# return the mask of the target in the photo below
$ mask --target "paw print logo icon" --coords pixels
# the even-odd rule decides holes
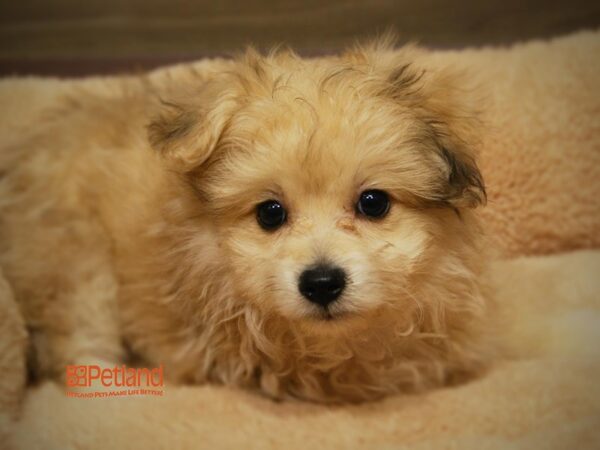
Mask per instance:
[[[84,387],[89,386],[88,371],[88,366],[72,365],[66,366],[66,383],[68,387]]]

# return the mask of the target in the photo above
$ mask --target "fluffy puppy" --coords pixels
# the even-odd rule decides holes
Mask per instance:
[[[166,377],[176,381],[213,382],[256,388],[276,398],[293,397],[318,401],[361,401],[403,391],[413,391],[452,382],[481,370],[492,355],[487,336],[490,301],[480,280],[485,263],[474,208],[485,201],[484,185],[475,161],[477,125],[459,87],[461,81],[447,70],[422,70],[416,49],[396,50],[379,44],[355,48],[339,57],[305,60],[285,50],[262,57],[252,50],[232,61],[214,63],[213,69],[174,71],[172,76],[126,79],[104,86],[101,82],[64,100],[60,110],[24,131],[18,142],[6,143],[0,154],[0,230],[2,234],[0,259],[29,327],[39,374],[63,374],[65,365],[92,357],[111,361],[126,357],[125,348],[151,365],[164,363]]]

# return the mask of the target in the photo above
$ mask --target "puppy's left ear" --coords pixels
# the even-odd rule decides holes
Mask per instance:
[[[426,68],[421,77],[415,83],[420,84],[420,89],[414,93],[417,97],[415,106],[435,144],[435,150],[445,167],[437,195],[440,201],[456,208],[473,208],[486,203],[487,197],[483,177],[477,164],[478,149],[480,145],[479,133],[482,127],[479,119],[477,90],[468,86],[468,78],[450,70],[433,70],[429,73]]]
[[[483,178],[476,161],[480,141],[479,134],[482,126],[479,120],[481,100],[478,94],[478,90],[470,85],[469,78],[463,74],[447,68],[441,68],[434,62],[428,63],[428,54],[412,46],[391,56],[393,64],[387,72],[388,95],[392,95],[398,102],[404,104],[419,117],[426,128],[425,132],[433,143],[437,158],[442,164],[442,169],[437,187],[430,200],[459,208],[473,208],[486,203],[486,192]]]
[[[486,203],[487,197],[483,178],[474,158],[471,154],[463,151],[459,148],[442,144],[438,147],[440,155],[447,166],[447,176],[443,183],[441,191],[441,200],[455,207],[469,208],[473,208]]]
[[[219,83],[208,81],[195,93],[187,95],[183,99],[181,94],[177,100],[161,101],[159,112],[148,125],[148,136],[151,146],[162,156],[172,169],[183,172],[189,172],[203,164],[211,155],[215,149],[237,105],[231,92]]]

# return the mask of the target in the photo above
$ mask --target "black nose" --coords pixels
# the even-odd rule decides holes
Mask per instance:
[[[325,307],[340,296],[346,284],[346,276],[344,271],[340,268],[327,265],[319,265],[306,270],[300,275],[299,282],[299,290],[303,296],[312,302]]]

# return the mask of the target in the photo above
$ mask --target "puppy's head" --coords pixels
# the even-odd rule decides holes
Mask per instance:
[[[172,168],[184,175],[194,188],[204,212],[214,224],[219,244],[226,256],[230,280],[241,302],[250,302],[263,311],[313,326],[332,329],[390,309],[413,311],[426,299],[415,298],[420,288],[439,276],[437,260],[459,256],[470,243],[469,209],[485,201],[485,192],[472,149],[473,125],[452,77],[444,72],[427,72],[411,62],[418,54],[409,49],[399,53],[375,46],[356,49],[338,58],[305,61],[286,51],[263,58],[252,51],[232,64],[229,71],[216,75],[184,99],[173,104],[149,126],[151,142]]]

